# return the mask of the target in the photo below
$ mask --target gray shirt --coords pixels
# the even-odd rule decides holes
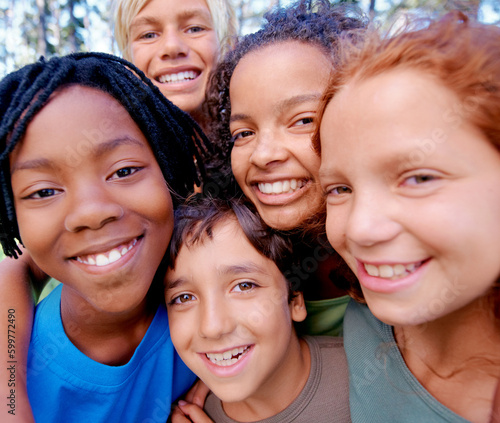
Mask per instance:
[[[311,370],[305,386],[297,398],[284,410],[273,416],[254,423],[330,423],[335,422],[339,423],[350,422],[349,401],[349,385],[347,363],[342,338],[322,336],[318,337],[304,336],[311,352]],[[205,406],[206,413],[217,423],[240,423],[228,417],[223,410],[221,401],[212,393],[208,396]]]

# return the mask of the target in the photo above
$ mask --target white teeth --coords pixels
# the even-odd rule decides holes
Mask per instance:
[[[401,265],[403,264],[399,264],[395,266],[394,265],[393,272],[394,270],[394,275],[399,276],[404,274],[406,270],[405,266]]]
[[[272,183],[258,183],[258,188],[262,193],[267,194],[274,194],[274,195],[286,193],[291,193],[303,187],[307,183],[303,180],[292,179],[290,180],[279,181]]]
[[[193,71],[184,71],[186,72],[181,72],[173,74],[169,74],[160,76],[158,80],[162,83],[173,83],[182,82],[195,79],[197,77],[197,73]]]
[[[379,275],[379,271],[377,267],[373,265],[368,264],[364,264],[365,269],[367,273],[371,276],[378,277]]]
[[[236,363],[249,349],[251,347],[247,346],[246,347],[242,347],[231,349],[233,350],[228,350],[222,353],[206,353],[206,357],[213,363],[219,366],[229,366]]]
[[[370,264],[364,264],[364,268],[368,275],[375,277],[379,277],[387,279],[398,279],[412,273],[419,267],[421,263],[414,263],[406,265],[401,264],[391,265],[386,264],[378,266]]]
[[[391,278],[394,276],[394,272],[392,267],[388,265],[382,265],[379,267],[380,277],[385,278]]]
[[[108,256],[109,262],[110,263],[117,262],[115,261],[119,260],[122,256],[121,252],[115,249],[110,252]]]
[[[108,265],[117,261],[131,250],[137,243],[137,239],[134,239],[131,243],[126,246],[122,246],[115,248],[111,250],[106,253],[100,253],[96,255],[91,255],[80,257],[76,257],[76,260],[81,263],[85,264],[99,267]]]
[[[106,256],[102,254],[100,254],[96,256],[96,265],[99,266],[104,266],[109,264],[110,262]]]

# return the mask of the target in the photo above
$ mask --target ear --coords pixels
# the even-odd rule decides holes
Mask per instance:
[[[300,322],[304,320],[307,316],[307,312],[303,295],[303,293],[296,290],[293,294],[294,296],[290,303],[290,307],[292,320],[296,322]]]

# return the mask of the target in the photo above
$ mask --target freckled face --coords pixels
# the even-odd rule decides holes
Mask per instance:
[[[434,320],[460,309],[485,295],[500,274],[500,163],[500,153],[479,130],[468,121],[467,110],[453,92],[431,77],[410,70],[396,70],[362,81],[353,81],[336,95],[326,109],[320,128],[322,156],[320,175],[323,187],[327,192],[327,233],[332,246],[342,255],[359,279],[364,296],[371,310],[378,318],[392,325],[411,325]]]
[[[144,305],[146,295],[169,241],[173,227],[173,210],[170,194],[160,169],[145,137],[123,107],[109,95],[94,89],[78,86],[56,93],[29,125],[25,137],[10,156],[13,192],[17,217],[22,240],[37,265],[48,274],[64,283],[63,298],[78,303],[82,301],[103,312],[126,312]]]
[[[230,83],[231,119],[230,128],[234,143],[231,156],[233,174],[246,196],[254,203],[263,219],[271,227],[283,230],[292,229],[317,212],[323,206],[323,198],[318,179],[320,160],[312,149],[311,140],[318,102],[327,83],[332,64],[320,48],[313,45],[295,41],[287,41],[262,48],[248,54],[237,64]]]
[[[287,282],[275,263],[260,254],[246,238],[238,223],[232,217],[214,227],[213,239],[206,239],[188,247],[182,246],[175,263],[175,269],[169,269],[166,278],[166,298],[170,330],[173,343],[181,358],[209,387],[221,400],[231,402],[248,400],[255,396],[277,395],[278,387],[302,371],[296,365],[300,351],[299,343],[292,326],[292,320],[300,321],[305,318],[302,296],[298,294],[289,304]]]
[[[148,2],[133,20],[130,29],[130,51],[133,63],[145,73],[170,101],[183,110],[192,114],[198,112],[205,97],[205,92],[209,74],[218,60],[219,44],[208,7],[204,0],[153,0]]]

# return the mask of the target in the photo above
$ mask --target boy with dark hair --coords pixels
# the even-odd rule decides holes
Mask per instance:
[[[180,208],[177,213],[176,224],[170,247],[170,262],[166,278],[166,299],[172,340],[181,358],[213,392],[207,399],[204,411],[217,423],[240,421],[281,422],[350,422],[348,398],[348,374],[342,339],[331,337],[298,337],[292,322],[302,320],[307,316],[303,296],[287,280],[284,274],[290,268],[293,258],[293,247],[291,241],[265,225],[258,216],[239,201],[205,199]],[[181,403],[181,411],[197,422],[202,412],[196,405]]]

